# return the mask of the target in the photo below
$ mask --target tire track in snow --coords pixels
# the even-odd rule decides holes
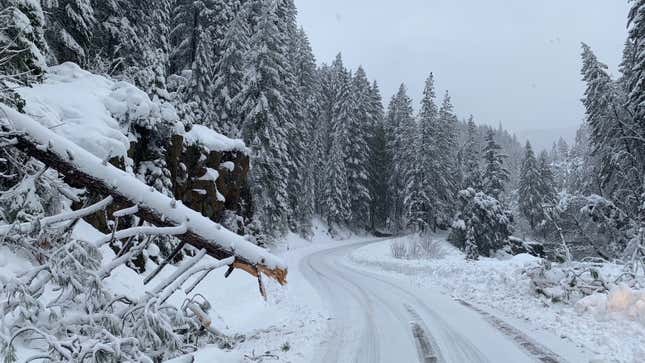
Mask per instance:
[[[358,338],[361,343],[356,345],[358,350],[354,362],[376,362],[380,361],[378,335],[368,333],[377,331],[374,319],[376,315],[373,309],[373,305],[369,296],[353,282],[346,279],[335,271],[321,271],[319,266],[313,262],[321,260],[317,259],[330,251],[324,250],[315,253],[309,256],[302,262],[304,267],[308,269],[316,275],[318,279],[319,287],[323,287],[326,291],[333,294],[336,291],[346,294],[342,299],[349,298],[358,303],[366,309],[360,319],[363,326],[360,332],[360,336],[352,338]],[[349,326],[345,325],[351,321],[347,315],[348,311],[340,311],[336,310],[334,316],[330,319],[333,326],[334,333],[331,337],[331,341],[326,342],[333,348],[326,351],[324,357],[322,357],[321,362],[325,362],[340,361],[344,358],[340,348],[347,344],[346,339],[351,338],[345,335],[353,333]]]
[[[537,342],[521,331],[495,316],[461,299],[455,298],[454,300],[483,316],[491,324],[500,331],[512,339],[524,349],[534,356],[539,361],[545,363],[563,363],[567,361],[541,344]]]
[[[427,327],[422,323],[422,319],[416,311],[409,305],[404,305],[414,320],[410,322],[413,335],[416,341],[419,354],[420,361],[424,363],[436,363],[444,360],[440,359],[440,354],[436,344],[429,333]]]
[[[453,353],[453,362],[454,360],[454,352],[459,351],[460,358],[460,362],[467,362],[471,363],[476,362],[485,363],[489,362],[478,348],[460,334],[449,327],[442,316],[438,315],[429,305],[407,290],[398,285],[391,282],[376,274],[358,268],[354,265],[350,264],[349,265],[338,262],[337,265],[341,265],[346,269],[352,273],[370,280],[379,282],[385,286],[396,291],[396,295],[406,301],[403,305],[404,309],[412,303],[417,308],[416,312],[417,320],[424,323],[425,319],[421,318],[418,311],[420,311],[427,316],[431,317],[434,323],[439,325],[433,327],[441,334],[447,336],[452,344],[449,347],[455,351],[447,354]],[[433,343],[435,343],[436,351],[440,353],[438,348],[439,344],[433,338]],[[439,355],[439,362],[447,361],[444,356]],[[424,326],[425,332],[430,331]],[[373,296],[378,299],[377,295]]]

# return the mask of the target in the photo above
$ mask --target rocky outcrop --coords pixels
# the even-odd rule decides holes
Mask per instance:
[[[137,139],[131,142],[128,157],[136,175],[150,185],[182,202],[192,209],[238,233],[243,233],[244,223],[251,217],[250,212],[251,201],[248,184],[248,177],[250,162],[247,149],[238,147],[227,147],[226,143],[216,148],[205,145],[185,134],[175,133],[168,137],[159,138],[161,131],[142,128],[136,130]],[[105,233],[110,231],[105,216],[98,215],[87,219],[91,224]],[[123,170],[127,169],[124,158],[112,158],[109,163]],[[127,207],[115,204],[109,208],[108,213]],[[99,200],[101,196],[91,196],[90,200]],[[228,140],[224,136],[217,134],[221,138]],[[237,140],[236,146],[242,142]]]
[[[249,168],[249,156],[244,152],[236,150],[211,151],[208,147],[195,143],[190,143],[181,135],[173,135],[166,157],[167,167],[171,174],[172,188],[175,197],[191,208],[200,212],[212,220],[225,224],[231,229],[231,215],[248,218],[250,200],[247,179]],[[241,224],[233,230],[242,228]]]

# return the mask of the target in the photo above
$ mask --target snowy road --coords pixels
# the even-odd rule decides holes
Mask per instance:
[[[334,247],[313,253],[302,259],[300,266],[301,271],[327,303],[332,314],[328,336],[323,338],[323,343],[315,356],[321,362],[445,362],[551,362],[562,361],[558,356],[526,337],[511,327],[505,329],[468,306],[440,293],[423,290],[410,284],[409,280],[399,280],[390,274],[380,274],[366,271],[350,263],[347,257],[353,250],[378,241],[372,241]]]

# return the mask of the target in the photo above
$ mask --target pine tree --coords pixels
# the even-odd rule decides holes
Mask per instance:
[[[568,156],[569,150],[569,146],[567,142],[561,137],[558,140],[557,147],[559,156],[565,160]]]
[[[415,206],[414,211],[417,215],[413,218],[423,223],[418,227],[422,229],[429,228],[436,229],[436,224],[439,206],[438,182],[441,178],[439,167],[439,148],[438,136],[439,130],[439,112],[436,105],[436,99],[434,87],[434,78],[432,73],[426,80],[419,118],[419,130],[417,140],[415,144],[416,155],[415,162],[415,176],[420,180],[413,180],[412,187],[420,189],[414,194],[418,200],[413,201]]]
[[[549,204],[553,204],[556,198],[555,181],[554,174],[551,167],[549,157],[547,151],[542,151],[538,158],[538,162],[540,173],[540,192],[543,203]]]
[[[57,1],[47,1],[43,3],[46,4],[45,10],[48,15],[47,20],[48,24],[45,35],[48,43],[51,48],[55,64],[67,61],[71,61],[80,64],[84,64],[88,59],[90,55],[88,51],[92,49],[93,42],[98,23],[91,0],[59,0]]]
[[[352,220],[351,199],[348,181],[348,172],[347,168],[349,147],[349,125],[354,123],[354,114],[355,106],[351,91],[351,76],[348,70],[343,65],[342,57],[339,53],[332,65],[329,81],[329,99],[328,129],[330,133],[329,140],[329,149],[325,169],[325,194],[323,198],[324,211],[331,226],[345,224]],[[340,159],[343,165],[337,165]]]
[[[166,81],[168,75],[170,49],[169,36],[171,29],[171,19],[174,0],[159,0],[154,2],[124,2],[108,1],[96,3],[96,11],[98,19],[109,19],[101,23],[101,31],[95,38],[101,48],[98,52],[90,61],[89,67],[98,73],[116,74],[131,81],[151,95],[166,100],[170,100],[168,93]],[[111,54],[113,58],[108,69],[99,70],[97,65],[105,58],[100,54]]]
[[[327,175],[325,171],[331,147],[331,121],[333,113],[332,109],[335,102],[334,73],[332,69],[329,65],[324,64],[317,70],[318,85],[316,102],[318,106],[318,122],[314,124],[313,134],[314,140],[313,144],[315,155],[314,170],[315,168],[315,199],[316,211],[320,216],[325,215],[325,190],[327,183]]]
[[[256,217],[264,230],[273,235],[285,233],[287,229],[287,220],[290,214],[287,187],[290,160],[287,147],[287,130],[289,129],[290,115],[287,102],[283,95],[287,94],[282,75],[285,69],[289,69],[288,61],[286,57],[287,45],[277,26],[278,20],[275,1],[263,2],[254,18],[257,24],[249,44],[248,64],[250,69],[245,75],[244,82],[245,88],[240,92],[241,112],[245,117],[242,127],[242,135],[245,141],[253,150],[251,178]]]
[[[498,200],[482,192],[478,192],[471,188],[458,192],[459,211],[451,232],[449,239],[467,252],[467,256],[474,257],[475,253],[474,248],[476,247],[479,255],[488,256],[508,244],[508,239],[512,232],[512,224],[513,220],[511,212],[505,208]]]
[[[368,104],[369,110],[371,133],[370,146],[369,186],[372,199],[370,206],[370,225],[373,231],[378,227],[384,227],[389,213],[388,206],[388,182],[390,179],[391,163],[387,148],[387,142],[385,126],[383,105],[378,84],[374,81],[370,88],[370,92]]]
[[[502,147],[497,144],[494,131],[490,129],[486,138],[486,145],[483,150],[485,165],[483,176],[484,192],[498,200],[503,192],[505,184],[509,179],[509,172],[504,166],[505,155],[501,153]]]
[[[318,140],[316,128],[320,117],[320,108],[318,104],[319,94],[319,82],[314,57],[307,37],[303,29],[299,29],[295,35],[295,49],[293,53],[292,64],[297,85],[297,91],[303,119],[301,125],[297,127],[298,139],[291,142],[299,141],[301,145],[300,149],[302,153],[301,188],[293,204],[294,217],[296,228],[301,235],[306,236],[311,234],[311,222],[315,212],[316,184],[320,171],[315,169],[317,158],[323,156],[316,147]]]
[[[416,232],[423,232],[427,230],[429,226],[428,217],[430,206],[430,199],[423,184],[427,181],[425,177],[427,174],[423,167],[422,159],[423,155],[420,151],[413,154],[414,159],[408,174],[403,203],[405,209],[407,224]],[[422,139],[420,131],[412,141],[414,150],[422,150]]]
[[[405,208],[404,204],[405,196],[405,188],[410,178],[411,166],[413,159],[413,144],[415,128],[415,123],[413,115],[412,101],[407,95],[407,89],[403,83],[397,93],[392,99],[388,107],[387,122],[386,126],[388,143],[388,149],[392,156],[392,171],[389,184],[390,190],[389,195],[391,208],[390,215],[390,220],[391,228],[395,231],[401,230],[405,225]]]
[[[467,138],[466,143],[463,148],[462,159],[462,163],[464,166],[464,173],[463,171],[464,179],[462,189],[472,188],[476,190],[483,190],[483,183],[480,165],[480,154],[481,148],[479,142],[479,133],[473,117],[474,116],[470,116],[467,126]]]
[[[543,214],[542,205],[544,200],[543,195],[543,185],[542,181],[541,168],[536,158],[529,142],[526,142],[525,156],[521,166],[519,189],[519,209],[522,214],[529,222],[531,230],[535,230],[536,226]]]
[[[173,27],[170,34],[170,38],[172,49],[170,56],[170,72],[177,74],[187,74],[189,83],[183,94],[183,102],[194,102],[195,122],[205,125],[211,125],[215,123],[211,99],[213,94],[212,87],[217,56],[215,52],[215,25],[214,18],[216,14],[214,10],[214,1],[178,0],[175,6],[172,21]]]
[[[327,158],[325,170],[327,183],[326,181],[324,196],[324,203],[326,219],[329,226],[331,228],[346,224],[351,217],[350,204],[347,197],[349,192],[347,181],[347,172],[345,166],[345,156],[343,148],[344,144],[344,130],[340,129],[336,129],[331,136],[332,144],[329,155]]]
[[[221,55],[214,69],[214,78],[212,86],[213,98],[213,108],[215,123],[210,127],[231,137],[239,137],[244,116],[240,112],[240,101],[239,96],[244,86],[245,56],[248,51],[250,32],[248,21],[251,10],[250,6],[251,2],[247,2],[244,7],[240,8],[224,35],[221,44]]]
[[[436,156],[437,164],[434,190],[437,194],[436,215],[435,226],[447,226],[454,214],[455,194],[457,191],[456,175],[455,171],[457,168],[456,161],[457,139],[456,134],[457,118],[454,112],[449,94],[446,90],[439,113],[437,121],[436,148],[437,152]]]
[[[209,20],[211,29],[212,50],[215,62],[215,63],[219,63],[224,53],[228,51],[227,46],[225,43],[226,34],[229,32],[234,20],[241,14],[242,0],[206,0],[210,3],[206,6],[213,10]],[[244,2],[244,4],[247,9],[242,15],[247,17],[245,18],[248,22],[248,16],[251,13],[249,8],[252,2]]]
[[[39,2],[29,2],[13,0],[0,0],[0,37],[0,49],[3,53],[0,59],[0,81],[5,81],[4,76],[17,75],[26,75],[18,77],[13,77],[12,81],[19,82],[27,78],[36,79],[46,71],[45,56],[48,50],[44,35],[45,18]]]
[[[624,54],[628,56],[628,64],[632,64],[630,71],[627,75],[630,77],[628,81],[629,97],[629,102],[635,113],[634,118],[640,121],[636,132],[642,136],[645,132],[645,101],[645,82],[642,81],[645,79],[645,45],[643,41],[645,38],[645,0],[632,0],[632,6],[629,13],[629,40],[634,48],[629,50]],[[633,60],[630,59],[629,55],[633,55]],[[588,47],[585,47],[586,52]]]
[[[592,151],[598,162],[595,173],[599,174],[601,183],[600,188],[605,196],[616,201],[625,210],[636,212],[640,203],[643,185],[641,178],[644,173],[642,155],[645,149],[640,149],[640,145],[633,139],[641,136],[634,134],[634,130],[638,130],[638,126],[633,123],[632,113],[638,113],[637,106],[630,111],[622,107],[628,100],[621,87],[611,79],[607,72],[607,66],[598,61],[589,46],[582,44],[583,51],[582,55],[583,63],[582,71],[583,79],[587,85],[583,102],[586,112],[586,120],[589,126],[591,143],[593,147]]]
[[[348,119],[347,130],[346,167],[348,175],[347,180],[349,191],[352,219],[351,223],[354,228],[365,228],[369,225],[371,196],[369,186],[368,174],[370,153],[369,145],[371,116],[370,111],[370,85],[363,68],[359,67],[353,78],[351,91],[353,99],[353,115]]]

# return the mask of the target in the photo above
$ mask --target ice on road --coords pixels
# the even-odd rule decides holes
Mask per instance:
[[[349,262],[347,257],[352,251],[375,241],[333,247],[310,254],[301,260],[300,269],[326,302],[332,314],[329,331],[314,358],[321,362],[364,362],[368,363],[385,362],[512,362],[561,361],[550,356],[540,355],[523,348],[475,311],[443,294],[412,286],[409,281],[400,280],[388,274],[379,274],[361,269]]]

